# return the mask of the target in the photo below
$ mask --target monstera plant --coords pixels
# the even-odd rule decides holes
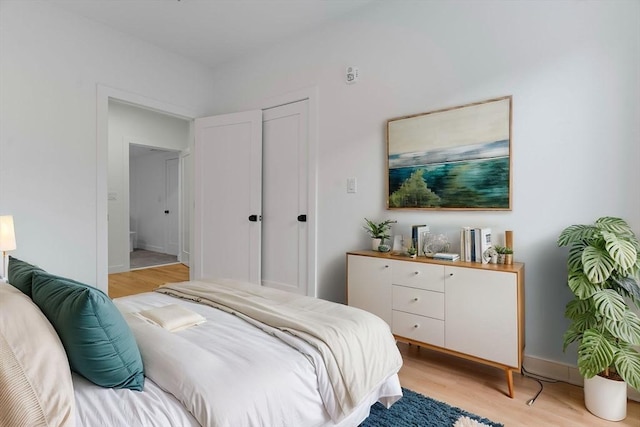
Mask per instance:
[[[562,231],[557,240],[558,246],[568,246],[568,286],[576,297],[566,305],[565,316],[572,322],[564,335],[564,351],[573,341],[578,343],[578,369],[585,379],[596,377],[614,378],[618,376],[633,388],[640,390],[640,353],[632,347],[640,344],[640,319],[631,308],[633,304],[640,309],[640,243],[627,223],[620,218],[603,217],[589,225],[572,225]]]

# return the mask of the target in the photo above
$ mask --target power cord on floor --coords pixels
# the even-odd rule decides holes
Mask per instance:
[[[554,383],[563,382],[565,381],[561,381],[545,377],[535,374],[529,373],[525,368],[523,364],[521,367],[522,375],[527,378],[533,379],[538,383],[540,387],[538,391],[533,398],[527,401],[527,406],[532,406],[535,402],[542,392],[544,387],[543,382]]]
[[[527,405],[530,406],[532,406],[535,401],[541,393],[542,392],[544,387],[542,381],[536,378],[531,378],[533,379],[538,382],[538,383],[540,387],[538,391],[535,395],[534,397],[527,401]]]

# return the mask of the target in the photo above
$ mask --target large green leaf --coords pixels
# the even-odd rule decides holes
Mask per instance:
[[[599,235],[600,230],[596,226],[588,225],[573,225],[564,229],[559,236],[557,242],[558,246],[566,246],[593,239],[593,237]]]
[[[581,343],[578,348],[578,367],[582,376],[586,378],[591,378],[604,370],[612,364],[616,350],[606,335],[600,334],[596,329],[590,329],[584,332]]]
[[[603,231],[602,235],[606,242],[605,246],[607,251],[611,257],[619,266],[615,268],[622,273],[628,270],[636,264],[638,255],[635,246],[627,239],[610,232]]]
[[[586,299],[591,297],[597,291],[603,288],[597,284],[591,282],[585,274],[581,272],[570,272],[568,279],[568,286],[576,296],[580,299]]]
[[[614,283],[624,289],[628,293],[627,297],[628,296],[635,300],[637,304],[640,302],[640,285],[637,279],[633,277],[624,277],[622,278],[614,278]]]
[[[584,249],[582,256],[582,260],[584,271],[590,281],[594,283],[604,283],[610,276],[615,267],[614,261],[606,250],[597,247],[589,246]]]
[[[580,315],[575,319],[573,320],[563,337],[564,340],[563,351],[566,351],[566,349],[572,342],[581,340],[584,332],[591,329],[597,328],[600,324],[599,318],[592,312],[588,312]]]
[[[614,217],[600,217],[595,223],[598,228],[602,230],[624,235],[633,235],[633,231],[627,223],[627,222],[620,218]]]
[[[585,313],[574,320],[573,327],[578,331],[583,332],[589,329],[596,328],[601,324],[601,317],[594,312]]]
[[[567,303],[565,311],[565,317],[574,320],[584,315],[584,314],[593,312],[594,308],[593,300],[589,299],[573,299]]]
[[[583,271],[582,258],[582,251],[587,245],[583,243],[578,243],[571,247],[569,251],[569,254],[567,262],[568,269],[570,270]]]
[[[640,345],[640,318],[634,313],[628,310],[626,310],[620,320],[614,320],[609,318],[605,318],[605,324],[608,331],[615,337],[630,344],[636,345]]]
[[[606,319],[609,319],[615,321],[620,321],[622,320],[627,309],[626,304],[622,296],[612,289],[604,289],[596,292],[592,297],[597,311]]]
[[[582,338],[582,332],[575,329],[571,326],[565,331],[565,332],[563,336],[563,351],[566,351],[567,347],[572,343]]]
[[[614,363],[616,370],[625,381],[628,384],[636,390],[640,391],[640,354],[635,350],[629,346],[622,346],[617,352],[615,356]]]

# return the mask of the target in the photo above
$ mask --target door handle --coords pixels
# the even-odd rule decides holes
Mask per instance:
[[[298,216],[297,219],[300,222],[306,222],[307,220],[307,216],[306,214],[302,214]]]
[[[248,218],[249,221],[254,222],[258,222],[256,221],[261,220],[261,216],[260,216],[253,214],[248,217]]]

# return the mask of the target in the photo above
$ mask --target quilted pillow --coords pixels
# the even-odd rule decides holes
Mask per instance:
[[[96,288],[68,279],[56,276],[36,270],[33,274],[33,300],[47,317],[58,333],[66,351],[70,363],[71,369],[99,386],[115,388],[127,388],[142,391],[144,383],[144,373],[142,359],[135,339],[128,325],[119,311],[108,296]]]
[[[38,267],[16,258],[9,256],[8,269],[8,282],[28,296],[31,297],[32,291],[32,276],[34,271],[44,271]]]
[[[9,284],[0,282],[0,426],[48,426],[71,427],[75,426],[75,400],[69,364],[62,344],[54,329],[40,310],[27,296]]]

